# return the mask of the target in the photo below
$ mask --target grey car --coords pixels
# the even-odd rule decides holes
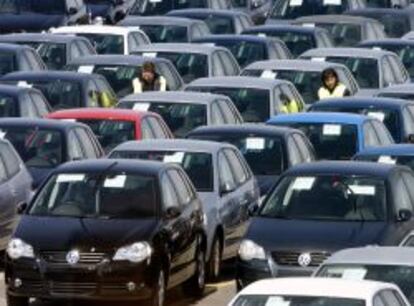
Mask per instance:
[[[240,68],[236,60],[230,51],[226,48],[199,44],[177,43],[160,43],[139,47],[133,52],[134,54],[149,57],[157,57],[167,59],[173,63],[186,84],[196,79],[204,77],[229,76],[239,75],[240,71]]]
[[[414,303],[414,248],[368,246],[366,247],[346,249],[335,253],[324,262],[313,275],[313,277],[324,278],[341,278],[346,279],[351,278],[357,280],[370,280],[393,283],[399,287],[411,304]],[[387,298],[391,303],[385,305],[401,305],[392,294]]]
[[[180,164],[192,181],[201,199],[204,213],[205,227],[207,234],[207,265],[210,278],[217,279],[220,273],[221,261],[236,256],[240,241],[246,230],[250,211],[257,207],[259,199],[259,192],[257,184],[249,167],[237,148],[229,144],[213,142],[190,140],[145,140],[140,142],[128,142],[120,145],[113,150],[108,157],[113,158],[148,159]]]
[[[358,92],[359,87],[353,75],[345,65],[328,62],[321,62],[305,60],[270,60],[268,61],[258,61],[246,67],[241,74],[243,76],[257,77],[275,79],[283,79],[292,82],[303,98],[303,99],[307,106],[319,100],[318,91],[322,84],[321,82],[322,72],[327,69],[333,69],[337,74],[340,82],[346,86],[352,96]]]
[[[142,17],[138,16],[128,16],[117,25],[131,27],[131,26],[138,27],[147,34],[152,43],[182,42],[190,42],[196,38],[202,37],[211,33],[207,25],[203,21],[185,18],[181,18],[165,16]]]
[[[386,38],[386,35],[384,31],[384,26],[377,20],[370,18],[356,16],[336,15],[314,15],[299,18],[292,22],[294,24],[309,27],[318,27],[323,28],[329,31],[333,39],[335,46],[346,47],[350,47],[355,46],[362,41],[367,40],[374,40]]]
[[[186,136],[188,132],[200,126],[207,125],[234,124],[239,124],[243,122],[242,118],[236,107],[228,97],[216,94],[173,91],[165,92],[145,92],[140,94],[130,95],[122,99],[117,106],[119,108],[132,109],[142,111],[149,111],[157,113],[161,115],[173,133],[178,138],[182,138]]]
[[[37,71],[46,70],[46,65],[35,50],[31,47],[5,43],[0,43],[0,76],[10,73],[18,71]]]
[[[1,211],[0,220],[0,250],[5,250],[8,241],[13,231],[17,221],[17,209],[21,204],[29,202],[33,194],[32,187],[32,178],[18,154],[8,140],[0,139],[0,207]]]
[[[414,99],[414,84],[410,83],[406,83],[408,84],[396,85],[387,87],[380,90],[376,93],[376,96],[381,97],[386,97],[403,99],[413,101]],[[414,112],[410,115],[414,118]]]
[[[409,74],[402,63],[400,58],[394,53],[388,51],[357,48],[327,48],[323,49],[316,49],[310,50],[302,54],[299,58],[317,61],[327,61],[334,62],[346,65],[353,74],[361,89],[358,94],[365,95],[373,95],[376,90],[392,85],[407,83],[409,80]]]
[[[299,110],[303,110],[305,105],[301,96],[293,84],[288,81],[267,79],[252,77],[218,77],[214,78],[204,78],[196,80],[186,86],[184,91],[206,92],[225,95],[231,99],[241,114],[245,122],[249,122],[262,123],[267,121],[270,117],[284,112],[285,105],[293,101],[298,105]]]

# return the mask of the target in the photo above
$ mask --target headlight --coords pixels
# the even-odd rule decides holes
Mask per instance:
[[[23,257],[30,258],[34,258],[34,254],[33,247],[20,239],[12,239],[8,244],[6,252],[10,258],[15,260]]]
[[[265,259],[265,252],[263,248],[254,242],[250,240],[243,240],[241,243],[239,250],[239,254],[240,258],[244,261],[249,261],[253,259]]]
[[[122,261],[124,260],[129,261],[134,263],[138,263],[143,261],[151,257],[152,253],[152,249],[150,245],[146,242],[139,242],[128,246],[124,247],[118,249],[114,257],[113,258],[114,261]]]

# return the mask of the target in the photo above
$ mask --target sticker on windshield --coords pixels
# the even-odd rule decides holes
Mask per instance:
[[[149,0],[150,3],[160,3],[163,1],[161,0]]]
[[[76,119],[71,119],[67,118],[65,119],[61,119],[61,121],[68,122],[77,122]]]
[[[217,45],[214,43],[208,42],[210,43],[203,43],[201,44],[207,46],[211,47],[215,47]]]
[[[303,27],[314,28],[315,27],[315,23],[306,23],[302,24]]]
[[[149,107],[150,107],[150,103],[135,103],[132,109],[135,111],[148,111]]]
[[[84,180],[85,176],[84,174],[59,174],[56,180],[57,183],[63,183],[76,182],[80,182]]]
[[[385,118],[385,114],[382,112],[368,112],[367,115],[371,117],[375,118],[381,121],[382,122],[383,122]]]
[[[349,188],[350,189],[349,193],[357,195],[366,195],[371,196],[375,195],[376,191],[375,186],[366,186],[354,185],[350,185]]]
[[[265,38],[268,36],[264,33],[258,33],[258,35],[256,36]]]
[[[246,139],[246,149],[251,150],[263,150],[265,147],[265,138],[251,137]]]
[[[320,62],[324,62],[326,59],[323,57],[314,57],[310,59],[312,60],[310,61]]]
[[[4,139],[6,136],[7,132],[2,130],[0,130],[0,139]]]
[[[109,177],[105,179],[104,183],[104,187],[109,188],[124,188],[125,186],[126,179],[126,175],[118,175],[114,177]]]
[[[78,71],[80,73],[89,73],[89,74],[93,72],[94,68],[94,66],[89,65],[87,66],[79,66]]]
[[[303,4],[303,0],[290,0],[290,6],[301,6]]]
[[[342,129],[341,125],[325,124],[323,127],[323,135],[328,136],[337,136],[341,135]]]
[[[262,78],[273,79],[275,79],[277,74],[277,73],[270,70],[264,70],[261,75]]]
[[[163,162],[168,163],[182,163],[182,162],[184,158],[184,152],[176,152],[176,153],[168,155],[165,155],[163,159]]]
[[[365,277],[367,273],[367,270],[362,268],[352,268],[350,269],[345,269],[343,272],[342,277],[343,279],[352,280],[363,280]]]
[[[337,6],[341,5],[341,0],[324,0],[324,5],[332,5]]]
[[[156,52],[145,52],[141,55],[143,55],[143,57],[147,57],[154,58],[158,55],[157,54]]]
[[[267,300],[265,306],[287,306],[291,305],[291,301],[284,301],[286,300],[282,297],[274,296],[270,296]]]
[[[371,49],[378,51],[382,51],[382,48],[380,47],[374,47]]]
[[[27,88],[31,88],[34,86],[31,84],[29,84],[25,81],[19,81],[17,84],[18,87]]]
[[[396,164],[397,161],[390,156],[380,156],[378,160],[379,163],[390,164]]]
[[[293,183],[292,189],[297,190],[310,190],[312,187],[314,183],[316,178],[312,177],[298,177],[294,180],[296,181]]]

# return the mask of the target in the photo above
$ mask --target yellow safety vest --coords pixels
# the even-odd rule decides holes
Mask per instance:
[[[294,100],[292,100],[287,104],[282,105],[281,110],[282,113],[287,113],[285,114],[293,113],[297,113],[299,112],[299,108],[298,103]]]
[[[344,97],[345,93],[347,89],[346,86],[340,83],[338,83],[334,90],[332,92],[330,91],[325,87],[324,86],[320,88],[318,92],[318,96],[320,100],[330,98],[339,98]]]

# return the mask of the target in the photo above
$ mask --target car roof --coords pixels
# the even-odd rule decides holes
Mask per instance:
[[[257,43],[267,43],[270,39],[274,41],[280,41],[279,39],[270,37],[263,37],[255,35],[241,34],[240,35],[234,34],[218,34],[214,35],[208,35],[198,38],[194,39],[194,42],[201,42],[222,41],[243,41]]]
[[[187,14],[194,15],[201,15],[199,16],[208,15],[213,15],[227,17],[231,17],[241,15],[246,15],[247,17],[247,14],[241,11],[233,10],[226,10],[202,8],[190,8],[188,9],[183,9],[173,10],[167,13],[167,16],[174,16],[175,14],[180,15],[182,16]]]
[[[345,47],[341,48],[317,48],[308,50],[304,52],[301,56],[316,57],[350,57],[357,58],[355,57],[370,58],[374,58],[378,59],[385,55],[393,55],[394,53],[387,51],[381,50],[377,50],[361,48],[352,48]]]
[[[369,22],[379,23],[377,20],[370,18],[358,16],[342,15],[328,14],[330,15],[313,15],[301,17],[298,18],[293,21],[293,24],[300,23],[325,23],[346,24],[363,24]]]
[[[209,104],[218,99],[218,98],[225,99],[229,99],[225,96],[216,94],[204,93],[185,91],[175,91],[157,92],[145,92],[137,94],[132,94],[125,97],[121,99],[121,102],[142,102],[151,101],[166,102],[181,103],[204,104]]]
[[[353,15],[357,15],[362,14],[360,15],[365,15],[365,14],[369,16],[372,15],[389,15],[389,14],[398,16],[405,15],[413,15],[414,13],[414,9],[409,7],[406,7],[402,9],[386,8],[364,8],[351,10],[347,11],[347,14]]]
[[[85,39],[80,37],[68,35],[63,35],[47,33],[14,33],[12,34],[0,35],[0,42],[4,41],[13,42],[47,42],[64,43],[68,43],[74,40]]]
[[[36,89],[24,87],[10,85],[6,85],[0,84],[0,93],[13,96],[19,95],[20,93],[25,92],[36,90]]]
[[[245,69],[260,69],[267,70],[265,69],[286,70],[311,71],[322,71],[328,68],[332,68],[339,67],[343,68],[346,66],[336,63],[321,61],[313,61],[307,60],[295,59],[293,60],[271,60],[257,61],[247,66]]]
[[[406,100],[401,99],[389,98],[365,97],[346,97],[342,98],[336,98],[326,99],[318,102],[313,105],[317,107],[319,106],[323,107],[324,106],[336,106],[344,108],[350,107],[349,108],[359,107],[363,108],[372,107],[372,108],[379,107],[393,109],[399,109],[403,108],[406,104],[414,105],[414,102]]]
[[[275,295],[279,294],[290,295],[313,296],[323,296],[349,298],[362,299],[370,299],[377,291],[390,288],[395,289],[395,285],[371,281],[362,281],[326,278],[295,278],[276,278],[258,281],[250,285],[241,291],[238,295]],[[352,287],[352,291],[348,289]]]
[[[29,49],[32,50],[32,48],[28,46],[24,45],[21,45],[9,43],[0,43],[0,50],[4,51],[13,52],[17,52]]]
[[[389,86],[381,89],[381,90],[378,91],[378,93],[401,93],[414,93],[414,84],[412,83],[408,83],[406,84],[402,84]]]
[[[58,33],[76,34],[80,33],[107,34],[126,35],[132,31],[137,31],[140,29],[136,28],[104,25],[76,25],[74,26],[66,26],[57,28],[52,30],[52,33]]]
[[[284,80],[261,78],[253,77],[231,76],[226,77],[220,77],[200,78],[193,81],[186,86],[191,87],[201,86],[208,87],[212,86],[221,87],[230,87],[259,88],[271,90],[276,86],[282,84],[290,84],[290,82]]]
[[[273,116],[267,123],[271,124],[274,123],[293,123],[297,122],[308,123],[313,123],[352,124],[359,125],[363,123],[368,120],[376,120],[369,117],[361,115],[348,113],[330,112],[306,112],[304,113],[298,113],[294,114],[282,115]]]
[[[340,264],[348,264],[387,265],[410,266],[414,266],[414,248],[406,247],[390,247],[368,246],[367,247],[353,248],[342,250],[335,253],[329,257],[324,261],[323,265]]]
[[[279,25],[268,25],[254,26],[247,28],[249,29],[244,30],[244,33],[248,33],[252,31],[254,32],[258,32],[263,31],[264,33],[268,32],[281,31],[287,31],[301,33],[313,34],[317,31],[325,31],[324,29],[316,27],[304,27],[299,25],[281,24]]]
[[[84,119],[88,118],[93,119],[108,119],[113,120],[115,119],[135,121],[135,120],[139,120],[145,115],[149,112],[142,112],[128,109],[106,108],[78,108],[76,109],[70,109],[57,111],[52,113],[47,116],[50,118],[58,119],[69,118],[73,118]]]
[[[285,137],[293,133],[293,132],[302,133],[302,132],[296,129],[288,127],[266,125],[256,124],[247,124],[236,125],[232,124],[221,125],[205,126],[199,127],[195,129],[188,134],[189,136],[210,134],[214,134],[218,135],[222,133],[229,134],[246,135],[253,134],[256,136],[261,135],[266,136]]]
[[[403,45],[414,46],[414,40],[405,39],[391,38],[383,38],[385,39],[371,40],[367,40],[363,41],[358,45],[364,47],[362,46],[381,45]]]
[[[139,46],[133,50],[136,52],[166,52],[189,53],[196,53],[209,55],[218,50],[227,51],[228,53],[228,49],[223,47],[206,45],[201,44],[185,43],[156,43],[152,44]]]
[[[1,80],[7,81],[24,79],[27,80],[33,80],[37,79],[46,80],[50,80],[59,79],[71,81],[80,81],[92,79],[97,78],[102,78],[100,75],[96,74],[82,73],[66,71],[22,71],[10,73],[2,77]]]
[[[60,130],[65,130],[76,127],[84,127],[85,125],[80,123],[74,122],[65,121],[48,119],[26,118],[5,118],[0,120],[0,127],[33,127],[46,128]]]
[[[135,66],[141,65],[149,60],[155,64],[162,62],[170,62],[163,58],[152,58],[135,55],[89,55],[87,56],[78,57],[71,61],[70,64],[90,65],[91,64],[97,65],[101,64],[116,65],[131,65]]]
[[[188,18],[182,18],[170,16],[155,16],[147,17],[133,16],[129,16],[122,20],[119,24],[123,26],[128,26],[129,24],[134,25],[171,25],[184,26],[188,27],[195,23],[204,23],[201,21]]]
[[[380,156],[381,155],[410,156],[414,156],[414,145],[410,144],[393,144],[391,145],[375,147],[370,147],[363,150],[357,153],[356,156],[376,155]]]

